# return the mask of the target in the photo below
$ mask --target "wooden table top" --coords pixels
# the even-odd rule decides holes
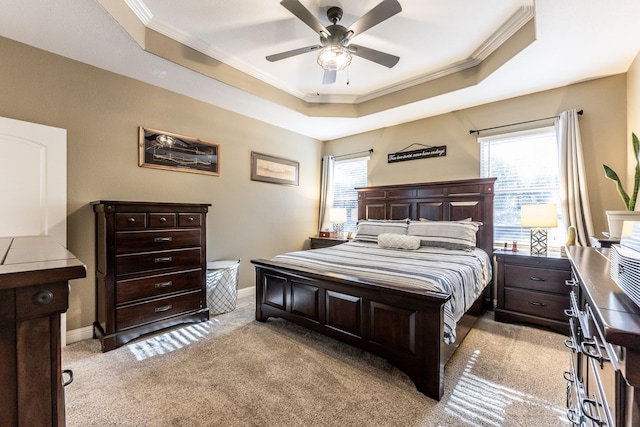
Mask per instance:
[[[86,266],[71,253],[54,239],[48,236],[28,236],[24,237],[0,237],[0,289],[6,289],[39,284],[66,281],[86,277]]]

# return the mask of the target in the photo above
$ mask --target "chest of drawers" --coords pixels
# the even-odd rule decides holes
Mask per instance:
[[[495,253],[497,265],[497,304],[495,312],[496,320],[504,322],[519,322],[548,328],[564,334],[568,333],[568,324],[564,310],[569,306],[569,288],[565,282],[571,278],[571,270],[569,261],[565,258],[551,255],[543,256],[532,256],[523,252],[510,253],[501,251]]]
[[[209,312],[206,306],[206,216],[209,204],[159,203],[107,201],[92,202],[95,214],[96,234],[96,320],[93,333],[102,341],[102,351],[112,350],[141,335],[181,323],[203,321],[209,319]]]
[[[587,427],[605,426],[610,427],[640,426],[640,328],[640,307],[633,302],[610,276],[611,265],[608,258],[608,249],[598,249],[590,247],[567,247],[567,253],[571,263],[574,279],[571,294],[571,305],[566,311],[571,327],[569,336],[564,342],[571,352],[564,378],[567,383],[567,416],[574,426]]]

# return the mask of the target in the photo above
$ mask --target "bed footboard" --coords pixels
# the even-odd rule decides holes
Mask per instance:
[[[395,289],[363,282],[350,276],[330,275],[308,271],[303,272],[286,268],[273,261],[253,260],[256,270],[256,319],[265,323],[269,317],[280,317],[310,329],[370,352],[386,359],[408,375],[419,391],[438,401],[443,393],[444,365],[450,353],[443,348],[448,346],[443,342],[444,324],[444,303],[450,298],[446,294]]]

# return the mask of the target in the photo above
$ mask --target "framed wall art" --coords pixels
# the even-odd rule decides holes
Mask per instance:
[[[139,166],[153,168],[220,176],[220,144],[148,128],[139,127]]]
[[[299,183],[299,162],[292,160],[254,152],[251,152],[251,180],[271,183],[297,186]]]

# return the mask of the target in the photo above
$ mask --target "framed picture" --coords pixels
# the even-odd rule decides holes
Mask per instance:
[[[220,145],[215,143],[158,130],[139,127],[139,166],[153,168],[220,176]]]
[[[299,162],[269,155],[253,152],[251,154],[251,180],[271,183],[297,186],[299,183]]]

